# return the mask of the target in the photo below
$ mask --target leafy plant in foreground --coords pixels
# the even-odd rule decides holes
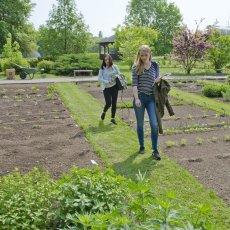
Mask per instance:
[[[49,177],[48,174],[41,169],[34,168],[31,172],[28,173],[23,176],[20,174],[19,170],[15,169],[12,173],[0,178],[0,230],[9,229],[45,229],[47,222],[49,213],[51,209],[55,197],[54,191],[55,185]]]
[[[125,178],[119,176],[115,176],[111,170],[107,170],[104,172],[100,171],[98,167],[91,170],[85,169],[79,170],[75,167],[73,167],[70,173],[63,175],[62,179],[58,183],[58,194],[56,204],[52,214],[52,220],[51,222],[54,228],[77,226],[74,224],[79,217],[79,214],[93,214],[107,212],[111,211],[126,201],[126,193]]]

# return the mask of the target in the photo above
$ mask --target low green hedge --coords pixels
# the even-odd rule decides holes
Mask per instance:
[[[224,84],[213,83],[215,82],[211,83],[209,83],[205,85],[202,89],[202,94],[207,97],[222,97],[223,93],[221,92],[227,93],[225,92],[230,91],[230,85]]]
[[[101,64],[101,60],[99,59],[98,54],[68,54],[60,56],[59,56],[54,63],[52,73],[59,75],[72,76],[73,74],[73,70],[82,69],[89,69],[93,70],[93,74],[96,75],[97,75]]]

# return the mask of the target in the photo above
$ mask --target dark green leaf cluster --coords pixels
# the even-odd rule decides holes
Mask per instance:
[[[40,72],[45,73],[50,73],[51,69],[52,70],[54,62],[46,60],[43,60],[39,62],[37,66],[38,70],[40,70]]]
[[[47,224],[47,216],[50,212],[56,196],[56,187],[52,180],[49,177],[43,170],[35,169],[28,173],[23,176],[20,173],[17,169],[13,172],[7,176],[1,177],[0,182],[0,229],[4,230],[5,229],[44,229]]]
[[[222,92],[224,92],[224,93],[228,91],[230,91],[230,86],[226,84],[223,84],[209,83],[205,85],[202,89],[202,94],[207,97],[222,97]]]
[[[101,62],[98,57],[98,54],[89,54],[83,53],[85,54],[68,54],[59,56],[56,60],[53,66],[53,72],[58,75],[73,76],[73,70],[82,69],[91,69],[93,70],[93,74],[96,75],[98,74],[99,68],[101,64]]]
[[[126,181],[123,177],[115,176],[111,170],[107,170],[103,172],[96,168],[92,170],[82,169],[84,170],[77,170],[77,168],[73,167],[69,175],[65,174],[59,182],[58,189],[58,197],[55,205],[56,207],[53,211],[53,219],[55,226],[62,227],[72,226],[74,219],[77,219],[77,215],[89,213],[92,214],[107,212],[109,212],[125,202],[127,198],[127,192],[125,188]]]

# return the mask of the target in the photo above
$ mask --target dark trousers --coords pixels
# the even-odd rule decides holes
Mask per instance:
[[[106,105],[105,103],[104,110],[102,111],[107,112],[107,110],[111,107],[111,118],[115,118],[116,108],[118,93],[118,89],[115,84],[115,86],[109,88],[105,88],[103,91],[104,96]],[[112,105],[112,107],[110,106]]]

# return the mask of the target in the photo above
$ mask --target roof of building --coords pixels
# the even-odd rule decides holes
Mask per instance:
[[[115,35],[113,35],[111,36],[103,39],[98,43],[101,44],[110,43],[114,43],[115,41]]]

